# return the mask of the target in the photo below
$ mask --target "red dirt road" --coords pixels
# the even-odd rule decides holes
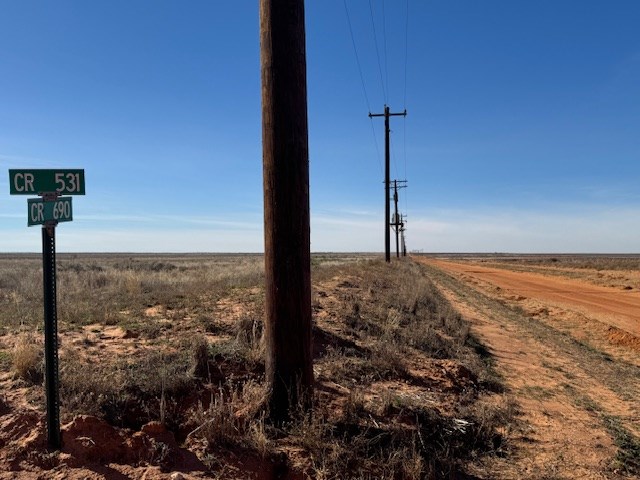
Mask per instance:
[[[538,300],[551,305],[580,312],[608,325],[614,326],[640,338],[640,292],[598,286],[575,280],[525,272],[517,272],[465,263],[428,259],[430,263],[445,271],[462,275],[478,282],[487,283],[500,288],[505,293]]]
[[[622,289],[628,285],[638,285],[634,272],[615,272],[625,280],[620,286],[611,288],[590,283],[592,277],[586,276],[579,280],[558,276],[573,273],[560,268],[545,274],[508,270],[509,266],[499,267],[479,265],[475,259],[447,260],[421,256],[416,260],[426,265],[429,277],[457,311],[470,323],[472,333],[487,349],[495,363],[494,367],[506,386],[507,397],[516,402],[519,422],[514,423],[507,436],[513,450],[509,457],[487,464],[491,472],[480,478],[525,478],[538,480],[556,478],[583,480],[638,478],[636,465],[625,460],[635,458],[640,437],[640,387],[638,371],[640,360],[637,351],[640,344],[640,292]],[[610,419],[616,419],[621,430],[612,429]]]

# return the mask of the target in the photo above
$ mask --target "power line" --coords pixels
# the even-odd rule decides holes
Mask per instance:
[[[404,168],[405,178],[409,178],[407,176],[407,163],[406,140],[406,116],[403,120],[403,140]],[[408,196],[406,193],[403,197],[405,205],[404,211],[408,213]]]
[[[409,0],[406,0],[406,7],[405,30],[405,62],[404,69],[404,94],[403,98],[404,104],[404,108],[406,108],[407,86],[407,75],[408,53],[408,38],[409,16]]]
[[[382,174],[383,169],[380,151],[378,144],[373,121],[373,118],[370,118],[370,121],[372,133],[376,150],[376,157],[378,161],[380,168]]]
[[[371,111],[369,99],[367,94],[363,75],[358,53],[357,50],[351,22],[349,12],[347,7],[346,0],[343,0],[344,7],[349,28],[352,45],[354,50],[355,56],[360,78],[363,91],[367,105],[367,109]]]
[[[403,144],[404,166],[404,171],[405,177],[403,178],[408,178],[407,175],[407,162],[406,141],[406,118],[405,116],[403,123]],[[404,198],[405,202],[405,211],[407,211],[407,203],[406,194]]]
[[[384,108],[384,113],[375,114],[371,113],[369,98],[366,89],[364,78],[347,3],[343,0],[344,7],[361,83],[366,102],[369,109],[369,116],[371,120],[371,127],[378,160],[380,161],[380,153],[372,117],[385,117],[385,165],[384,169],[385,201],[385,261],[390,262],[390,198],[389,194],[390,186],[390,138],[389,117],[394,116],[406,116],[408,45],[408,19],[409,11],[408,0],[406,0],[404,74],[404,89],[403,94],[405,107],[403,112],[391,113],[388,105],[389,85],[388,60],[386,26],[386,13],[385,0],[381,0],[382,4],[382,17],[385,72],[383,74],[373,8],[372,0],[368,2],[380,82],[385,103]],[[404,233],[404,221],[400,221],[397,209],[397,184],[394,197],[396,208],[395,218],[396,238],[396,253],[399,257],[399,243],[398,234],[402,234],[403,253],[406,249]],[[406,136],[406,122],[405,120],[403,131],[405,178],[407,173]],[[394,154],[394,168],[397,179],[398,175],[398,163],[397,158]]]
[[[398,168],[397,163],[398,165],[397,156],[395,150],[395,146],[394,149],[391,149],[391,146],[393,146],[392,141],[390,135],[390,150],[394,152],[392,153],[393,161],[393,167],[395,174],[395,178],[399,178],[398,172]],[[395,132],[392,129],[391,133]]]
[[[374,18],[373,9],[371,2],[371,0],[369,0],[370,14],[374,37],[374,41],[377,59],[378,66],[384,101],[385,99],[385,104],[388,103],[388,98],[383,77],[382,69],[380,59],[377,37]]]
[[[409,18],[409,0],[406,0],[405,34],[405,49],[404,82],[404,90],[403,97],[404,107],[406,110],[407,96],[407,83],[408,49],[408,40]],[[406,116],[403,119],[403,144],[404,166],[404,178],[408,178],[407,173],[407,161],[406,138],[407,127]],[[404,195],[405,209],[406,213],[408,210],[408,202],[407,195]]]
[[[386,23],[385,0],[381,0],[382,2],[382,8],[383,30],[383,36],[384,56],[385,80],[387,91],[387,96],[390,89],[389,79],[388,72],[388,63],[387,46]],[[388,97],[384,100],[388,103]]]
[[[366,89],[364,78],[358,53],[348,8],[345,0],[343,0],[343,3],[348,24],[350,35],[355,56],[360,79],[363,92],[367,106],[367,109],[370,113],[371,109],[369,99]],[[380,151],[378,144],[374,126],[372,117],[370,121],[373,139],[376,150],[376,156],[382,173],[383,169]]]

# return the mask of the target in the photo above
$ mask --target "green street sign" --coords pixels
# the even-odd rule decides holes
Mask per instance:
[[[29,169],[27,170],[9,169],[10,185],[10,194],[15,195],[39,195],[43,193],[57,193],[60,195],[85,195],[85,186],[84,169]]]
[[[46,201],[40,198],[28,199],[28,226],[41,225],[47,222],[63,222],[72,221],[72,197],[59,197],[53,201]]]

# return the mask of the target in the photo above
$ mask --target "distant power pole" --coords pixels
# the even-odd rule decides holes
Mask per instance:
[[[380,114],[375,114],[369,113],[369,117],[385,117],[385,200],[385,258],[386,262],[390,262],[390,205],[389,206],[390,198],[390,144],[389,137],[390,133],[389,120],[389,116],[406,116],[406,109],[401,113],[391,113],[389,108],[386,104],[384,107],[384,113]]]
[[[399,239],[399,234],[402,226],[403,228],[402,218],[399,214],[398,209],[398,188],[406,188],[406,180],[394,180],[394,191],[393,200],[394,198],[395,211],[393,219],[390,226],[393,226],[395,232],[396,248],[396,257],[399,258],[400,256]],[[400,183],[400,185],[397,184]]]
[[[286,422],[295,406],[310,407],[313,387],[311,332],[310,232],[309,209],[309,174],[304,0],[260,0],[260,29],[262,96],[265,267],[265,308],[266,378],[269,388],[270,419],[276,423]]]
[[[400,228],[401,234],[402,254],[403,258],[407,256],[407,252],[406,241],[404,233],[406,229],[406,215],[401,215],[401,230]]]

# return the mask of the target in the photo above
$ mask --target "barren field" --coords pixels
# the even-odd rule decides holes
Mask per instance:
[[[637,312],[639,266],[629,261],[566,259],[480,257],[461,259],[409,258],[387,264],[372,256],[325,254],[312,257],[315,398],[311,415],[296,411],[290,424],[276,427],[266,420],[262,332],[264,291],[261,255],[60,255],[58,259],[58,298],[61,404],[63,449],[54,452],[47,449],[43,390],[42,274],[39,256],[0,256],[0,479],[392,479],[601,479],[636,478],[640,473],[639,374]]]
[[[458,311],[473,324],[471,329],[487,347],[495,360],[495,366],[520,409],[521,430],[513,435],[514,455],[506,461],[494,458],[491,463],[502,478],[614,478],[617,474],[636,478],[640,473],[640,303],[638,258],[533,257],[511,258],[484,257],[418,258],[430,270],[430,277]]]
[[[261,256],[196,255],[168,256],[61,255],[58,259],[58,295],[62,437],[62,451],[48,451],[46,443],[42,356],[42,293],[40,259],[36,256],[0,257],[0,479],[85,479],[364,479],[495,478],[485,466],[487,459],[511,455],[509,439],[517,410],[491,365],[485,350],[469,331],[469,325],[432,284],[425,267],[410,260],[390,264],[361,255],[316,255],[312,258],[315,396],[312,415],[294,412],[291,424],[276,427],[265,421],[262,332],[264,282]]]

